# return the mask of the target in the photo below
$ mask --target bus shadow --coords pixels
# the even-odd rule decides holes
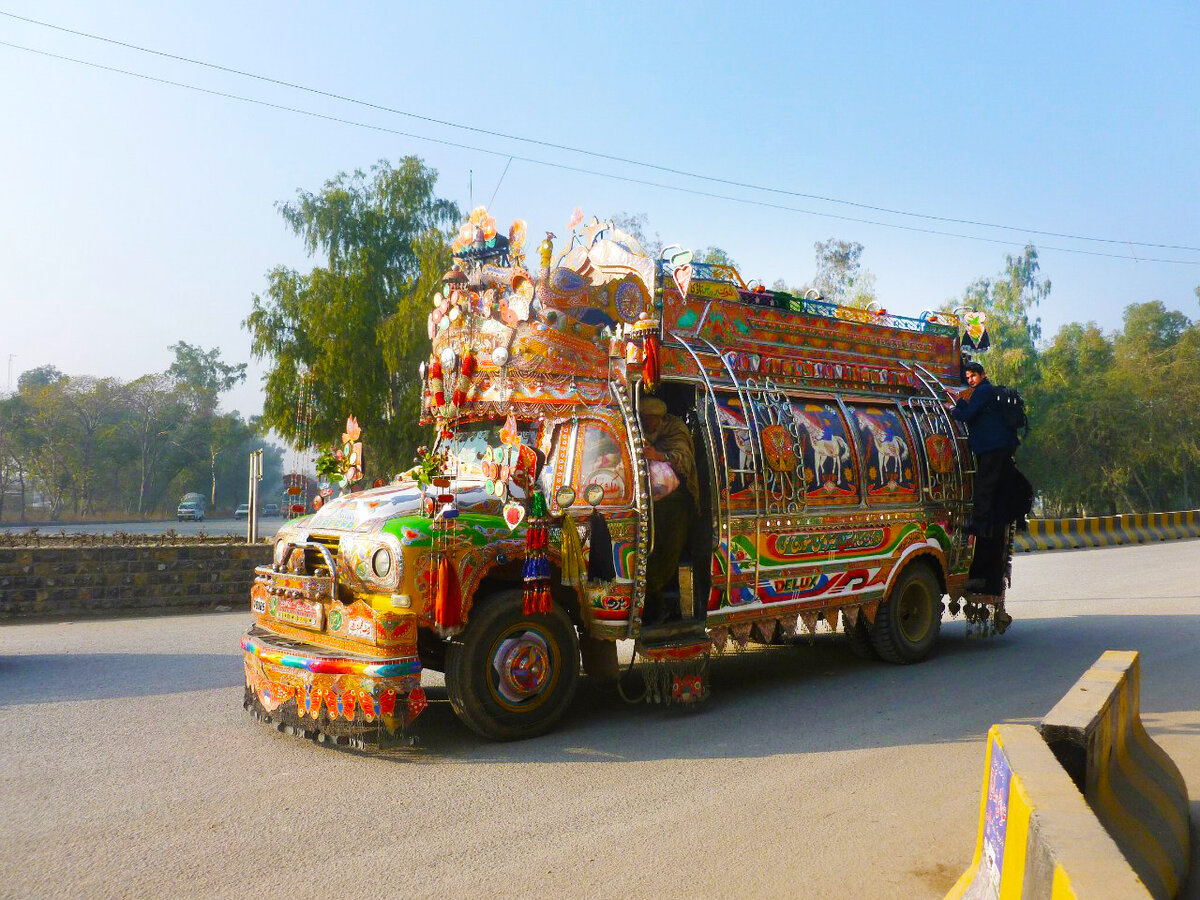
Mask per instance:
[[[1141,653],[1143,718],[1153,734],[1200,734],[1200,715],[1165,715],[1196,710],[1194,646],[1200,636],[1200,617],[1169,615],[1101,615],[1018,620],[1007,634],[985,640],[967,638],[963,622],[944,622],[938,651],[920,665],[900,666],[854,658],[838,638],[828,634],[787,646],[727,650],[711,663],[711,699],[695,709],[629,703],[584,677],[573,706],[551,734],[512,743],[491,743],[473,734],[455,718],[442,686],[427,686],[430,706],[419,719],[420,747],[394,755],[396,760],[429,763],[479,763],[679,760],[790,755],[879,747],[981,740],[993,722],[1038,722],[1104,650],[1152,648]],[[641,692],[636,672],[626,676],[629,693]]]

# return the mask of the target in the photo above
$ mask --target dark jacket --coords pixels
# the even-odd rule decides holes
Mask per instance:
[[[969,433],[968,443],[971,450],[977,454],[1007,448],[1016,448],[1019,442],[1016,432],[1006,424],[997,402],[997,390],[985,376],[975,387],[969,399],[959,399],[950,413],[953,417],[967,424]]]

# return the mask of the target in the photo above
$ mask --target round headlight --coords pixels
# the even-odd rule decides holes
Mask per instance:
[[[391,571],[392,563],[391,553],[385,548],[380,548],[373,553],[371,560],[372,571],[378,579],[385,579]]]
[[[274,562],[276,566],[282,565],[284,558],[287,545],[286,539],[280,538],[275,543],[273,556]]]

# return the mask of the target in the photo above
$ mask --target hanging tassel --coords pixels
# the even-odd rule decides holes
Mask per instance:
[[[526,533],[526,557],[522,574],[525,585],[523,593],[523,610],[525,615],[531,615],[536,612],[547,613],[552,610],[552,598],[549,585],[551,573],[550,563],[546,553],[548,546],[547,504],[544,496],[540,490],[536,490],[531,494],[529,512],[530,518]]]
[[[594,508],[588,520],[590,533],[587,572],[588,580],[611,581],[616,577],[613,554],[611,535],[604,516]]]
[[[429,388],[433,398],[433,406],[438,409],[445,405],[445,398],[442,366],[439,360],[435,356],[431,361],[428,370]]]
[[[455,567],[451,565],[449,558],[444,556],[439,561],[436,577],[436,592],[434,612],[435,621],[443,628],[453,628],[461,625],[461,614],[462,598]]]
[[[587,563],[574,519],[568,512],[563,519],[560,547],[562,583],[567,586],[575,586],[583,584],[586,580]]]
[[[462,358],[459,374],[456,380],[452,397],[453,405],[461,407],[465,402],[471,386],[471,381],[476,371],[477,361],[473,351],[467,351]]]
[[[651,334],[645,338],[644,345],[643,380],[646,387],[652,391],[657,387],[660,379],[659,345],[657,335]]]

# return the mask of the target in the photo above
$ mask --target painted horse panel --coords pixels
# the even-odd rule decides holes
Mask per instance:
[[[806,501],[809,505],[857,504],[859,500],[857,459],[853,451],[853,441],[838,405],[832,400],[794,400],[792,404],[793,417],[803,430],[803,472]]]
[[[909,431],[899,411],[894,405],[878,403],[855,403],[849,405],[864,457],[864,479],[868,503],[910,503],[919,501],[919,489],[916,460]]]

